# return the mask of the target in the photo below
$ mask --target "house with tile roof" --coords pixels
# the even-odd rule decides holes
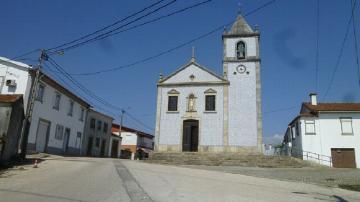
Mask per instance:
[[[283,139],[284,153],[296,157],[333,167],[360,168],[360,103],[317,103],[317,95],[314,93],[310,93],[310,102],[304,102],[301,107],[299,115],[294,118],[288,125]]]

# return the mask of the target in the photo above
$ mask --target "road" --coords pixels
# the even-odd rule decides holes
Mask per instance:
[[[220,172],[171,166],[149,164],[137,161],[110,159],[76,157],[51,157],[39,164],[39,168],[34,168],[26,165],[24,170],[12,170],[5,174],[0,176],[0,201],[71,201],[165,201],[247,201],[360,201],[360,193],[334,188],[322,187],[315,185],[262,178]]]

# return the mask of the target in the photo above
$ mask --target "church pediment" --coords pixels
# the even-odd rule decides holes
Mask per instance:
[[[204,83],[208,82],[210,83],[223,82],[227,82],[225,79],[206,68],[200,65],[193,61],[191,61],[191,62],[184,66],[180,68],[176,71],[160,81],[159,83],[162,84],[166,84],[185,83]]]

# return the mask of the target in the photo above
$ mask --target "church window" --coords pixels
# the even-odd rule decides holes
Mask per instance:
[[[246,47],[244,42],[242,41],[241,41],[237,43],[236,47],[237,59],[244,59],[245,57]]]
[[[195,106],[195,102],[196,96],[195,98],[194,94],[190,94],[188,98],[188,109],[187,111],[191,112],[196,111]]]
[[[215,100],[216,96],[214,95],[206,95],[205,98],[205,111],[215,111],[215,104],[216,100],[215,102],[216,98]]]
[[[168,111],[175,111],[179,110],[177,109],[178,105],[177,107],[178,103],[178,96],[168,96]]]

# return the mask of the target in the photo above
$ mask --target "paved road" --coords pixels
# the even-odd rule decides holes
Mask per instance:
[[[321,187],[303,183],[287,182],[227,173],[170,166],[149,164],[135,161],[91,158],[71,158],[55,157],[42,162],[37,169],[26,167],[24,171],[12,171],[0,177],[0,201],[117,201],[201,201],[327,201],[360,201],[360,193],[338,189]]]

